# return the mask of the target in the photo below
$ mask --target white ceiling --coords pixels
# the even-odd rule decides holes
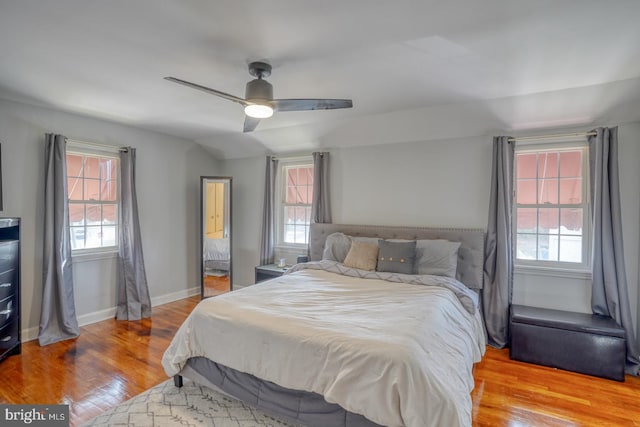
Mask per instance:
[[[267,152],[282,153],[312,148],[485,135],[495,129],[521,133],[543,128],[572,127],[640,120],[640,0],[338,0],[132,0],[0,0],[0,97],[116,121],[194,140],[205,146],[221,158],[235,158]],[[253,78],[247,73],[247,63],[262,59],[274,65],[271,77],[275,98],[353,98],[354,109],[344,110],[276,113],[275,117],[262,121],[255,132],[242,134],[243,112],[239,104],[162,80],[164,76],[173,76],[243,97],[245,83]]]

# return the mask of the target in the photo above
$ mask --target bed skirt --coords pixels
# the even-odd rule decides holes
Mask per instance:
[[[187,364],[180,374],[200,384],[213,388],[253,406],[291,422],[301,424],[307,427],[381,427],[361,415],[349,412],[337,404],[327,402],[322,395],[315,393],[288,389],[271,382],[262,380],[252,375],[235,370],[219,364],[203,357],[196,357],[188,360]]]

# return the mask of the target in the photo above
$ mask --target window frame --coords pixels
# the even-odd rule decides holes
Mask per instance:
[[[549,275],[565,277],[588,278],[591,274],[591,244],[592,240],[591,213],[591,197],[589,189],[590,178],[589,173],[589,153],[587,141],[575,139],[577,140],[569,140],[546,142],[529,142],[517,144],[515,148],[513,184],[512,223],[514,269],[516,273],[531,273],[541,275]],[[537,204],[533,205],[529,204],[519,205],[517,201],[517,184],[518,180],[517,159],[518,154],[549,152],[578,151],[582,151],[582,207],[583,211],[582,220],[582,262],[578,263],[566,261],[534,260],[519,259],[517,255],[517,232],[518,228],[517,217],[517,207],[533,207],[538,208],[545,205]],[[551,205],[561,210],[564,205],[559,203]],[[536,175],[536,182],[540,179]],[[540,234],[536,230],[536,235]]]
[[[89,143],[84,143],[79,141],[67,140],[67,143],[65,156],[72,155],[95,158],[106,158],[116,160],[117,164],[116,171],[116,194],[115,201],[109,201],[108,204],[116,204],[116,209],[117,221],[116,228],[115,245],[89,248],[80,248],[72,249],[72,255],[79,258],[84,261],[113,257],[119,250],[119,233],[121,225],[120,209],[121,203],[120,185],[121,179],[121,165],[119,153],[120,149],[119,147],[100,146]],[[82,204],[86,206],[87,202],[72,202],[67,195],[66,203],[69,209],[72,204]],[[71,237],[71,222],[66,226]],[[90,204],[104,204],[104,201],[96,201]],[[68,171],[65,179],[69,178]],[[87,225],[85,223],[85,234]]]
[[[298,243],[284,242],[285,227],[284,220],[284,208],[292,205],[285,203],[284,197],[286,194],[287,179],[286,169],[297,167],[309,167],[313,168],[314,164],[312,156],[299,156],[301,157],[280,158],[278,164],[278,169],[276,177],[275,202],[276,216],[276,237],[275,248],[303,249],[308,247],[308,243]],[[311,203],[303,205],[311,207]],[[310,219],[309,225],[312,223]],[[307,235],[307,242],[308,242],[308,233]]]

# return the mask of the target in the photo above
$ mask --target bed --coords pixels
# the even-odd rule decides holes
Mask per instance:
[[[307,426],[371,427],[376,426],[471,426],[472,365],[482,359],[485,347],[485,335],[478,302],[478,292],[482,287],[482,270],[484,234],[483,230],[312,224],[309,248],[310,262],[294,266],[283,276],[227,294],[203,300],[181,326],[163,357],[163,365],[167,374],[175,377],[177,386],[182,376],[224,392],[294,423]],[[431,245],[441,246],[448,244],[457,248],[446,253],[450,270],[441,272],[414,268],[408,274],[400,251],[412,248],[416,260],[432,257]],[[362,249],[371,250],[378,245],[377,266],[373,270],[362,268],[354,254]]]
[[[230,261],[229,238],[211,238],[205,237],[203,241],[203,259],[205,276],[207,274],[214,275],[218,273],[226,273],[229,271]]]

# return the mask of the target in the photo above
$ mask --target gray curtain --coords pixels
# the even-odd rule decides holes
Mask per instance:
[[[45,140],[46,146],[44,226],[43,271],[43,294],[38,339],[41,346],[76,337],[80,334],[76,315],[74,296],[71,245],[69,231],[69,217],[67,189],[66,156],[66,139],[63,135],[45,134]]]
[[[314,167],[314,183],[312,201],[311,223],[331,223],[332,221],[330,198],[329,175],[329,152],[312,152]]]
[[[278,169],[278,160],[271,156],[266,157],[264,200],[262,228],[260,256],[260,265],[271,264],[274,262],[274,253],[276,221],[275,202],[275,197],[276,177]]]
[[[151,304],[146,276],[139,222],[136,190],[135,183],[135,167],[136,151],[130,147],[120,152],[121,172],[121,179],[120,194],[121,198],[120,209],[119,246],[117,269],[117,295],[118,295],[116,316],[117,320],[138,320],[151,317]]]
[[[485,244],[484,283],[482,293],[482,305],[488,337],[488,344],[501,349],[509,344],[509,309],[512,299],[513,277],[513,249],[512,226],[513,185],[515,142],[509,142],[509,137],[505,136],[494,137],[493,144],[493,162],[491,183],[489,216]]]
[[[628,294],[624,256],[618,165],[618,148],[617,127],[611,128],[599,128],[594,131],[598,134],[588,137],[589,147],[591,205],[592,234],[592,309],[593,313],[612,317],[620,325],[625,329],[627,354],[626,361],[626,373],[638,376],[640,369],[640,355],[634,330]]]

